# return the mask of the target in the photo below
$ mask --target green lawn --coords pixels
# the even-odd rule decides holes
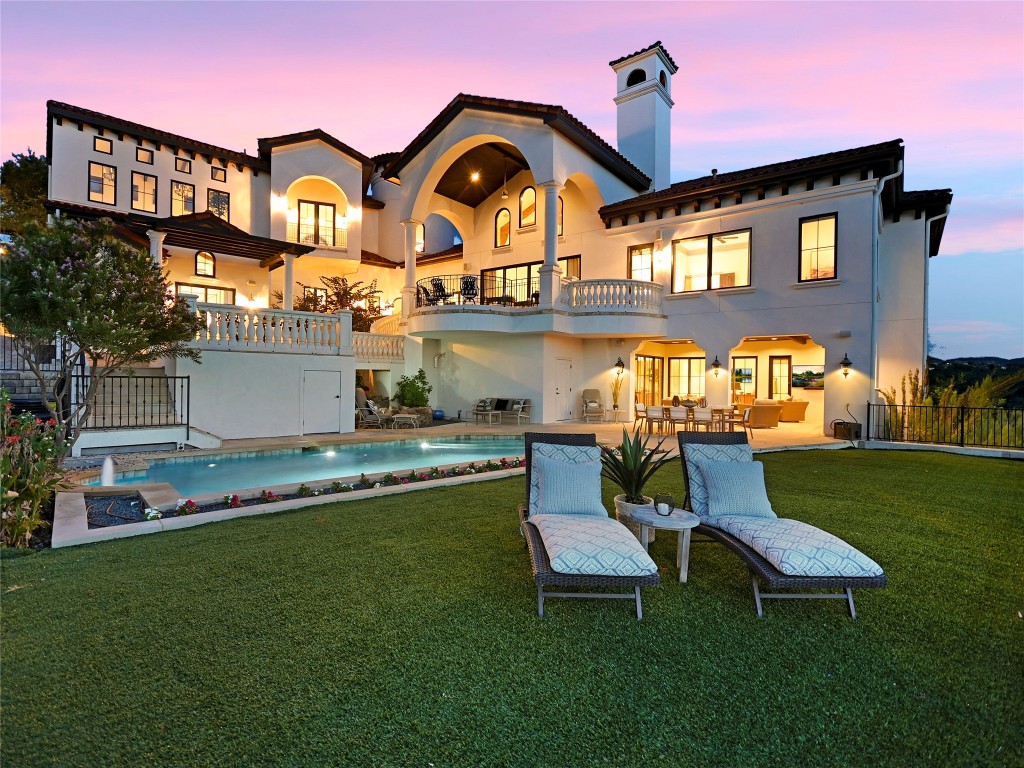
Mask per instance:
[[[545,620],[536,617],[535,592],[514,510],[524,482],[517,478],[355,502],[95,545],[3,558],[2,754],[4,766],[652,766],[1020,766],[1024,761],[1024,522],[1024,464],[940,454],[845,450],[764,454],[770,496],[779,514],[807,520],[842,536],[882,563],[890,577],[890,588],[857,594],[858,621],[850,621],[841,601],[773,601],[762,620],[755,616],[746,568],[722,546],[694,547],[686,586],[674,580],[674,535],[662,535],[651,551],[664,570],[662,587],[645,590],[645,619],[638,624],[627,601],[549,600]],[[662,470],[652,489],[682,495],[681,469],[677,462]]]

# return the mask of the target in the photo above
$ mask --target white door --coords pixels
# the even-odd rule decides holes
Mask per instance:
[[[341,395],[342,373],[334,371],[305,371],[303,379],[303,434],[336,433],[341,431]]]
[[[556,420],[572,420],[573,414],[574,394],[572,368],[572,360],[565,358],[556,358],[556,374],[554,382],[554,397],[556,405]]]

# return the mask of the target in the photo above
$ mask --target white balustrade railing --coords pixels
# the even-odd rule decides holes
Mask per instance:
[[[661,285],[652,282],[622,279],[595,279],[591,280],[578,280],[562,285],[560,299],[561,303],[571,309],[585,312],[610,313],[648,312],[661,313],[663,289]]]
[[[396,335],[400,333],[399,328],[401,318],[400,314],[394,314],[381,317],[371,323],[370,332],[376,334],[381,334]]]
[[[196,340],[200,349],[238,351],[331,355],[346,355],[352,353],[351,312],[345,311],[334,314],[327,314],[270,309],[260,309],[196,302],[194,306],[203,323]]]
[[[379,361],[404,361],[404,347],[405,337],[401,335],[356,332],[352,334],[353,340],[353,352],[357,358]]]

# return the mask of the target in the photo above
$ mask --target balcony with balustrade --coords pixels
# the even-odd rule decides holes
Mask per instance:
[[[540,286],[538,280],[506,280],[490,278],[483,280],[477,275],[437,275],[419,280],[416,285],[416,300],[409,317],[408,331],[411,335],[430,336],[447,332],[482,331],[513,333],[563,333],[578,336],[660,336],[666,333],[666,319],[662,306],[663,287],[656,283],[624,279],[563,280],[555,305],[549,309],[540,307]]]

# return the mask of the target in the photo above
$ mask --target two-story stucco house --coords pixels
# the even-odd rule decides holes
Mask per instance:
[[[346,431],[354,429],[352,394],[356,374],[386,395],[397,377],[423,367],[432,381],[434,404],[453,415],[486,396],[531,398],[534,422],[579,418],[581,390],[595,388],[610,407],[612,373],[619,358],[627,368],[620,409],[630,414],[633,401],[657,405],[677,395],[725,405],[760,398],[809,400],[805,417],[828,434],[831,421],[864,414],[864,405],[908,370],[926,364],[928,259],[937,253],[952,196],[950,190],[905,191],[902,141],[896,140],[743,170],[724,170],[674,184],[669,177],[675,62],[660,43],[611,62],[618,135],[615,148],[562,107],[458,94],[402,151],[367,156],[320,129],[260,140],[254,156],[66,104],[48,102],[49,208],[55,216],[110,217],[165,267],[177,292],[194,296],[207,322],[202,366],[180,361],[166,373],[191,377],[191,424],[220,438]],[[377,283],[386,316],[368,333],[351,333],[348,317],[290,312],[299,298],[316,294],[323,275]]]

